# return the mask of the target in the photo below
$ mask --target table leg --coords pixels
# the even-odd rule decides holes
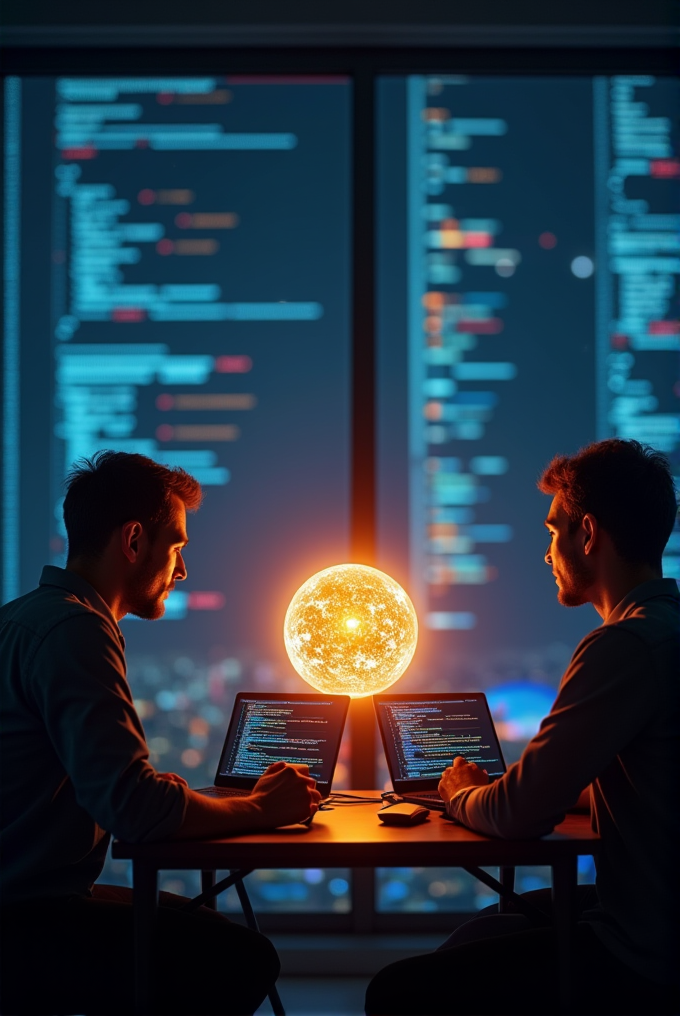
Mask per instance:
[[[514,891],[515,883],[515,866],[500,866],[500,882],[502,886],[510,892]],[[510,908],[510,901],[507,896],[499,895],[499,913],[509,912]]]
[[[135,1012],[140,1016],[148,1016],[152,1011],[151,1005],[152,989],[152,972],[151,967],[153,938],[156,924],[158,893],[158,872],[156,868],[139,861],[133,861],[133,900],[134,948]]]
[[[211,889],[215,884],[216,880],[216,870],[201,870],[201,893],[204,893]],[[213,895],[212,899],[207,900],[203,905],[212,909],[217,909],[217,897]]]
[[[369,934],[373,932],[373,920],[375,909],[375,870],[371,868],[353,868],[352,873],[352,915],[353,933],[358,934]]]
[[[564,1015],[571,1013],[571,1001],[573,977],[574,925],[577,878],[577,857],[569,857],[552,864],[553,885],[552,889],[553,901],[554,925],[557,940],[558,958],[558,969],[559,1013]]]
[[[242,879],[238,879],[235,884],[236,889],[248,927],[259,933],[259,927],[255,913],[248,895],[247,890]],[[278,992],[276,985],[273,985],[268,995],[274,1016],[286,1016],[285,1010]],[[235,871],[231,871],[232,876],[238,873]]]

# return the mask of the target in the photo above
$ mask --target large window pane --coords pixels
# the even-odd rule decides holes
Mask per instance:
[[[437,912],[464,913],[473,913],[498,902],[498,894],[460,868],[418,868],[386,869],[377,869],[377,889],[378,911],[385,912],[433,913]],[[515,891],[521,893],[547,888],[551,885],[551,872],[547,866],[524,866],[516,868]],[[578,858],[578,881],[584,883],[593,883],[595,879],[594,859],[588,855]],[[492,877],[499,878],[498,868],[484,868]]]
[[[557,604],[552,577],[544,562],[547,501],[535,488],[536,478],[552,456],[609,436],[639,439],[667,452],[678,474],[680,441],[677,305],[680,243],[677,234],[680,191],[677,112],[680,87],[675,80],[650,77],[486,77],[442,75],[382,78],[378,88],[378,471],[379,565],[403,582],[414,600],[422,623],[418,653],[396,691],[486,691],[508,762],[516,760],[552,704],[560,678],[578,641],[600,621],[589,606],[569,611]],[[381,875],[383,906],[426,909],[473,891],[454,874]],[[680,532],[675,532],[663,560],[665,576],[680,575]]]
[[[188,580],[169,596],[165,618],[158,623],[124,620],[130,683],[147,735],[154,766],[184,775],[192,786],[211,784],[237,690],[304,691],[285,654],[281,629],[288,600],[310,573],[349,556],[350,331],[350,83],[345,79],[206,77],[195,78],[10,79],[5,110],[17,147],[7,149],[6,198],[19,214],[7,224],[10,261],[7,310],[9,363],[17,366],[5,379],[5,394],[17,411],[8,415],[19,453],[5,462],[4,599],[35,587],[43,563],[64,564],[65,538],[60,516],[63,478],[74,460],[103,448],[140,452],[164,463],[183,466],[204,484],[205,503],[196,519],[189,519]],[[261,877],[263,901],[333,909],[347,893],[332,894],[333,876],[283,876],[277,902],[273,874]],[[189,884],[187,873],[167,875],[170,882]],[[103,878],[128,877],[108,867]]]

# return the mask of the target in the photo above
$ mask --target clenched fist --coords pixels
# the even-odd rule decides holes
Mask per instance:
[[[263,826],[268,829],[303,821],[314,815],[318,808],[321,796],[317,790],[314,779],[309,776],[308,765],[277,762],[269,766],[257,783],[250,798],[259,810]]]
[[[484,786],[490,782],[486,770],[482,770],[474,763],[468,762],[461,755],[453,759],[453,764],[444,771],[438,786],[439,793],[442,799],[448,803],[455,794],[460,790],[471,787]]]

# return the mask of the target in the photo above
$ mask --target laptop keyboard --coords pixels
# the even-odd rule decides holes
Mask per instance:
[[[225,797],[242,797],[249,796],[252,792],[251,790],[227,788],[213,786],[211,787],[198,789],[194,792],[208,796]]]
[[[419,791],[411,793],[405,793],[400,796],[409,803],[421,804],[434,810],[445,811],[446,806],[438,792],[426,791]]]

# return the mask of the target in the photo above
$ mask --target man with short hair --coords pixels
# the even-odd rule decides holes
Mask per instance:
[[[320,797],[306,768],[278,763],[270,767],[247,798],[209,798],[191,791],[181,776],[154,771],[126,676],[124,640],[117,624],[128,612],[147,619],[162,618],[168,593],[187,575],[182,553],[187,543],[186,512],[199,509],[201,485],[181,469],[168,469],[140,455],[103,451],[76,466],[68,478],[64,510],[69,552],[66,568],[45,567],[38,588],[0,609],[0,845],[2,849],[0,955],[2,970],[0,1009],[3,1013],[130,1013],[134,1007],[131,890],[97,884],[111,834],[135,843],[167,838],[221,837],[280,826],[305,819],[316,811]],[[206,908],[191,914],[181,912],[185,899],[161,892],[154,961],[158,1013],[253,1013],[278,977],[278,958],[270,941]]]
[[[555,577],[559,602],[570,607],[592,602],[604,623],[581,641],[561,682],[554,706],[516,764],[490,786],[486,773],[459,756],[443,774],[439,787],[449,817],[483,834],[511,838],[539,837],[552,831],[579,799],[588,801],[594,828],[602,836],[596,886],[580,886],[573,996],[575,1013],[649,1014],[678,1012],[678,844],[680,840],[678,789],[680,742],[680,598],[675,580],[662,578],[661,558],[677,516],[676,497],[668,464],[662,455],[634,441],[612,439],[588,446],[573,457],[555,457],[539,480],[540,490],[554,497],[545,523],[551,538],[545,558]],[[528,894],[546,914],[545,927],[535,927],[521,914],[485,914],[465,924],[435,953],[394,964],[380,972],[368,988],[368,1014],[543,1014],[557,1011],[557,948],[551,926],[549,890]]]

